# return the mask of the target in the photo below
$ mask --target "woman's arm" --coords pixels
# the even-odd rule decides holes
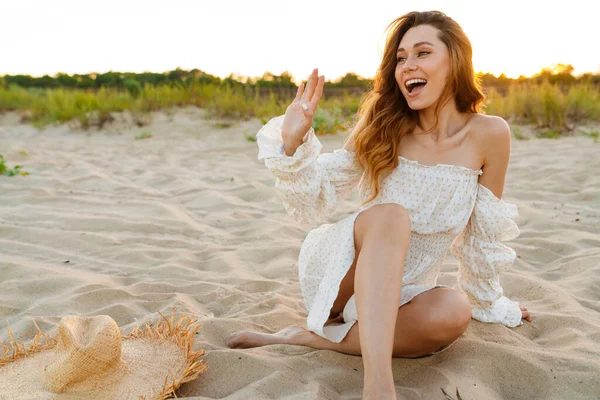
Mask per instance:
[[[510,159],[511,137],[510,129],[508,124],[504,119],[494,116],[486,116],[486,120],[483,129],[480,129],[480,134],[478,137],[478,147],[481,148],[484,156],[483,173],[479,178],[479,183],[491,190],[494,195],[498,198],[502,198],[506,175]]]
[[[459,270],[458,279],[460,288],[468,297],[472,305],[473,318],[483,322],[496,322],[512,327],[520,325],[522,317],[531,322],[531,317],[528,311],[518,303],[507,298],[500,283],[500,273],[509,269],[516,258],[515,250],[502,242],[516,238],[520,232],[516,223],[518,212],[517,206],[501,199],[510,156],[510,144],[511,136],[509,126],[501,117],[487,117],[486,127],[480,130],[479,142],[484,154],[483,174],[479,178],[478,191],[473,213],[465,229],[452,243],[451,252],[459,261]]]
[[[330,153],[321,153],[322,146],[312,127],[305,136],[301,145],[297,147],[292,157],[286,154],[282,134],[283,116],[272,118],[257,134],[257,142],[259,149],[258,160],[264,159],[267,168],[272,172],[276,179],[275,186],[288,213],[301,223],[317,223],[322,222],[333,213],[340,200],[348,196],[353,188],[357,185],[362,175],[362,170],[355,161],[354,153],[343,148],[337,149]]]

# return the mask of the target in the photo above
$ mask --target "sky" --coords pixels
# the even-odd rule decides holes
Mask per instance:
[[[600,6],[589,0],[572,0],[565,2],[530,0],[479,1],[425,0],[414,1],[352,0],[253,0],[168,0],[105,0],[98,2],[76,0],[0,0],[0,40],[1,46],[0,75],[11,74],[47,75],[114,71],[127,72],[165,72],[179,67],[188,70],[196,68],[216,76],[225,77],[231,74],[256,77],[268,71],[276,75],[289,70],[297,82],[308,77],[314,67],[330,81],[350,72],[372,78],[381,60],[387,24],[408,11],[440,10],[458,22],[472,42],[474,70],[496,74],[505,73],[508,77],[529,76],[555,63],[572,64],[576,75],[586,72],[600,72],[600,54],[598,50],[597,17]]]

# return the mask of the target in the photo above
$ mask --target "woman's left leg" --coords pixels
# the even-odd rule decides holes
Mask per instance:
[[[463,334],[466,330],[471,319],[471,308],[465,295],[455,290],[444,287],[438,287],[417,295],[408,303],[399,307],[394,334],[393,357],[417,357],[429,354],[453,342]],[[346,354],[361,355],[359,335],[360,320],[355,323],[346,336],[340,343],[330,341],[302,327],[294,326],[286,328],[274,334],[269,334],[247,331],[235,332],[227,340],[228,347],[235,348],[246,348],[262,346],[272,344],[289,344],[336,351]]]

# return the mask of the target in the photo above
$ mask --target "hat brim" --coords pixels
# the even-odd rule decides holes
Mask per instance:
[[[165,318],[161,313],[161,318],[155,326],[147,322],[143,329],[134,328],[130,334],[122,337],[121,365],[107,374],[69,386],[59,397],[66,399],[105,399],[109,398],[162,400],[172,397],[182,384],[195,379],[207,369],[206,363],[198,359],[205,354],[205,350],[196,351],[192,349],[196,333],[200,325],[185,314],[175,323],[173,309],[170,318]],[[5,354],[0,359],[0,399],[55,399],[57,394],[46,390],[42,383],[41,375],[44,367],[55,360],[56,338],[44,334],[36,325],[38,332],[28,348],[15,340],[9,327],[10,346],[3,345]],[[13,354],[5,356],[11,348]],[[43,337],[45,344],[40,343]]]

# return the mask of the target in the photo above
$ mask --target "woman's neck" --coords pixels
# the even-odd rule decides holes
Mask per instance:
[[[437,126],[432,132],[425,133],[433,128],[436,122],[435,111],[435,104],[429,107],[418,111],[418,122],[415,130],[415,134],[428,134],[433,140],[437,142],[445,140],[452,136],[463,128],[471,116],[467,113],[462,113],[457,109],[455,101],[453,100],[446,103],[440,110],[438,117]]]

